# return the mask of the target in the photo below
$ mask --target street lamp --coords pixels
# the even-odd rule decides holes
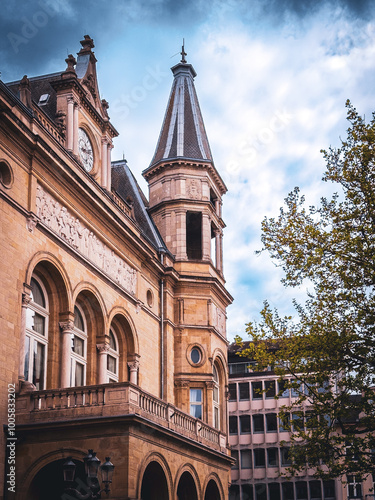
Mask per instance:
[[[96,456],[96,452],[90,449],[84,459],[86,479],[86,484],[80,484],[80,490],[71,487],[74,480],[76,466],[71,457],[68,457],[66,461],[63,465],[63,473],[64,481],[66,485],[65,492],[72,495],[79,500],[99,500],[103,491],[107,494],[110,492],[109,485],[111,484],[114,470],[114,466],[110,461],[110,457],[106,457],[106,460],[100,468],[100,461]],[[98,478],[99,467],[101,471],[102,481],[104,484],[104,489],[101,490]],[[84,490],[84,494],[80,492]]]

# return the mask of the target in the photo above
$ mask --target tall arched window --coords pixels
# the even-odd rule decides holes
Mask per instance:
[[[116,335],[111,327],[109,335],[109,350],[107,354],[107,382],[119,382],[119,354],[118,343]]]
[[[87,350],[87,325],[84,314],[81,308],[76,305],[74,309],[74,331],[72,334],[71,357],[71,387],[85,385],[86,377],[86,368],[87,360],[86,362]]]
[[[24,371],[25,380],[31,382],[36,386],[37,390],[43,390],[46,386],[46,369],[48,338],[48,303],[46,290],[40,280],[32,276],[31,283],[31,299],[26,314],[25,362]]]
[[[213,365],[213,377],[214,381],[213,396],[213,411],[214,423],[214,427],[218,429],[220,428],[220,412],[219,381],[219,377],[217,369],[215,365]]]

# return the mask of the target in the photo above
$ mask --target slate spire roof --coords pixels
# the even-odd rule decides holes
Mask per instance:
[[[164,160],[184,158],[185,159],[197,160],[213,162],[212,156],[194,84],[194,80],[196,73],[192,65],[187,63],[184,56],[187,54],[182,50],[182,59],[180,63],[171,68],[174,78],[167,108],[155,153],[150,165],[150,167]]]

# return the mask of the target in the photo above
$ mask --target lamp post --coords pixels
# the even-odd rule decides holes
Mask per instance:
[[[103,491],[108,494],[110,490],[109,485],[111,484],[114,470],[114,466],[110,461],[110,457],[106,457],[106,461],[100,466],[100,461],[96,456],[96,452],[90,449],[84,459],[86,479],[86,484],[80,486],[80,491],[73,487],[76,466],[73,461],[72,457],[68,457],[66,461],[63,465],[63,474],[65,485],[65,492],[73,496],[79,500],[99,500]],[[98,471],[101,471],[102,482],[105,488],[101,489],[98,477]]]

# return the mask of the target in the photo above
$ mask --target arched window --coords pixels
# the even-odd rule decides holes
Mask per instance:
[[[84,314],[81,308],[77,304],[74,308],[74,329],[72,334],[71,355],[71,387],[85,385],[86,378],[87,338],[87,326]]]
[[[219,386],[219,377],[217,369],[215,365],[213,365],[213,377],[214,381],[213,396],[213,405],[214,427],[217,429],[221,428],[220,427],[220,407]]]
[[[47,294],[43,285],[36,277],[32,277],[31,282],[31,299],[26,314],[25,362],[24,371],[25,380],[31,382],[36,386],[37,390],[43,390],[46,386],[46,369],[48,338],[48,307]]]
[[[107,382],[119,382],[119,355],[118,342],[115,333],[111,327],[109,335],[109,351],[107,354]]]

